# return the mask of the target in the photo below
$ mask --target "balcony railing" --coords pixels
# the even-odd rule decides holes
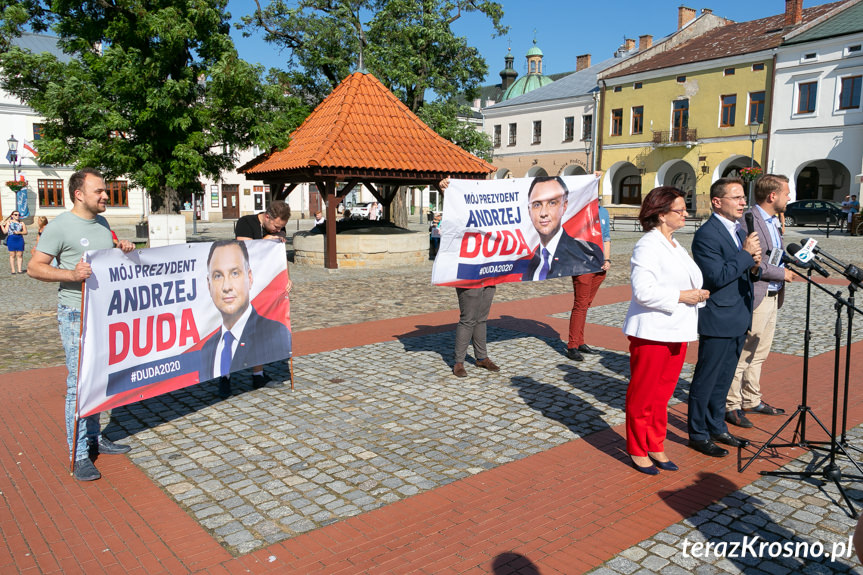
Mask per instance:
[[[653,131],[653,145],[673,145],[691,143],[697,141],[697,130],[688,128],[684,129],[676,129],[669,131]]]

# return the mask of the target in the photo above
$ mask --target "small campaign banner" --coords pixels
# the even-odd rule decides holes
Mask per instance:
[[[533,281],[599,272],[604,262],[597,198],[598,178],[593,175],[489,180],[451,180],[445,192],[444,210],[440,228],[442,241],[432,270],[432,284],[459,287],[480,287],[508,282]]]
[[[125,254],[117,249],[86,252],[93,273],[85,283],[78,385],[78,418],[159,395],[250,367],[291,357],[289,301],[286,297],[287,269],[283,243],[269,240],[222,240],[208,243],[194,243],[139,250]]]

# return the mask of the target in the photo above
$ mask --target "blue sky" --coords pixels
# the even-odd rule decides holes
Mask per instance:
[[[492,28],[487,19],[476,16],[463,17],[453,25],[454,30],[468,39],[469,44],[478,48],[488,63],[489,72],[485,83],[496,83],[500,79],[498,73],[503,67],[507,48],[511,45],[515,60],[514,67],[521,77],[525,72],[525,55],[535,36],[544,56],[544,73],[549,74],[574,70],[576,55],[590,53],[594,63],[612,56],[625,37],[636,39],[641,35],[650,34],[657,40],[675,31],[679,6],[687,5],[701,12],[701,8],[711,8],[716,15],[738,21],[742,21],[766,17],[784,12],[785,0],[702,0],[689,2],[678,0],[535,0],[503,0],[504,24],[511,28],[505,37],[491,38]],[[234,32],[234,38],[242,58],[269,67],[283,67],[287,54],[264,42],[260,37],[243,39],[239,32]],[[255,10],[255,0],[229,0],[229,10],[236,21]],[[804,0],[804,8],[827,3],[823,0]],[[264,6],[267,0],[260,0]]]

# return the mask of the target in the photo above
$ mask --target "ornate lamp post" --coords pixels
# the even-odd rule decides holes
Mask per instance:
[[[7,157],[11,163],[13,168],[13,180],[17,181],[17,168],[18,156],[17,152],[18,144],[18,140],[12,135],[7,141],[8,148],[8,152]]]
[[[754,167],[754,148],[758,135],[761,126],[760,122],[753,122],[749,126],[751,145],[750,168]],[[753,205],[753,201],[754,179],[749,181],[749,194],[748,203],[751,207]]]

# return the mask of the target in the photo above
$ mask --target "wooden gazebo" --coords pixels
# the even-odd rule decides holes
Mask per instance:
[[[435,186],[447,176],[464,179],[483,179],[496,168],[440,136],[426,125],[370,73],[356,72],[349,76],[316,108],[293,134],[287,148],[259,156],[238,169],[248,180],[263,181],[273,192],[274,199],[284,199],[299,183],[308,182],[316,184],[327,205],[325,268],[336,268],[336,206],[357,185],[364,185],[382,205],[387,206],[387,213],[399,186]],[[344,187],[337,191],[337,182],[344,182]]]

